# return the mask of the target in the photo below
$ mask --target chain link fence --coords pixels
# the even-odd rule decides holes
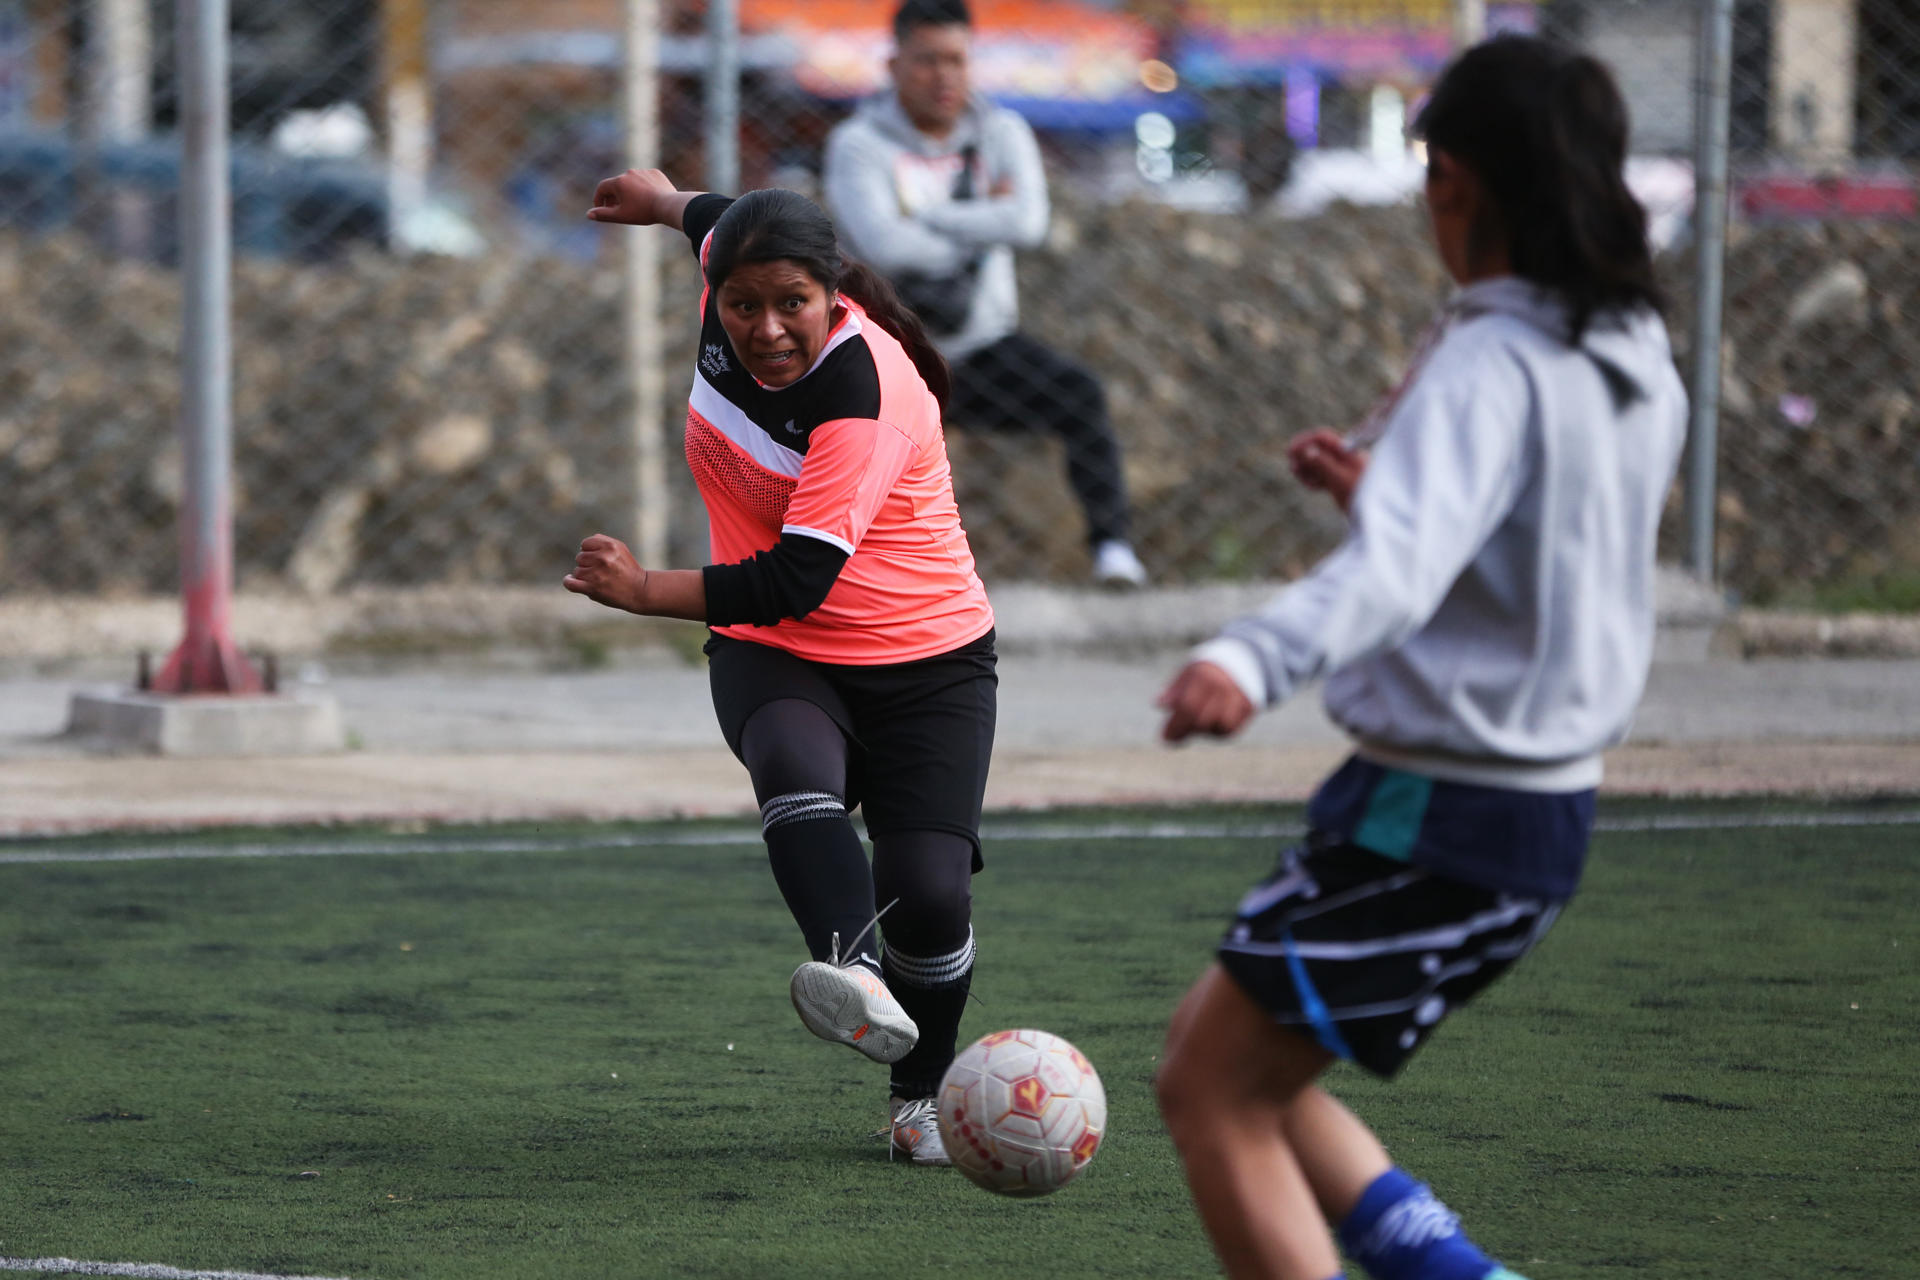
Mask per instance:
[[[631,535],[641,508],[669,506],[672,563],[706,559],[698,500],[676,459],[665,491],[638,492],[629,349],[622,332],[623,236],[582,218],[596,179],[628,164],[620,0],[232,0],[236,575],[242,592],[556,581],[584,533]],[[1637,122],[1631,180],[1649,207],[1671,290],[1677,352],[1687,355],[1700,0],[1593,0],[1474,4],[1424,0],[974,0],[973,86],[1020,111],[1039,137],[1052,209],[1042,238],[1016,255],[1021,331],[1096,376],[1123,464],[1133,544],[1155,582],[1292,576],[1338,537],[1338,517],[1288,478],[1281,446],[1297,430],[1355,423],[1399,375],[1446,284],[1412,200],[1422,173],[1407,122],[1463,29],[1544,31],[1590,47],[1615,67]],[[1723,581],[1751,602],[1920,606],[1920,11],[1908,0],[1736,0],[1718,542]],[[170,6],[141,0],[0,0],[0,593],[163,594],[175,590],[180,495],[177,91]],[[824,192],[826,139],[866,96],[890,93],[891,0],[739,1],[740,180]],[[956,412],[949,435],[963,511],[987,580],[1087,581],[1086,468],[1073,484],[1068,463],[1090,429],[1065,393],[1019,431]],[[706,185],[706,13],[699,2],[658,4],[660,166],[686,186]],[[660,420],[679,423],[694,356],[696,271],[682,244],[664,249],[661,322],[649,336],[666,370]],[[1677,494],[1669,551],[1682,546]]]
[[[1920,609],[1920,210],[1920,8],[1909,0],[1745,5],[1736,12],[1733,226],[1729,242],[1723,384],[1719,559],[1726,579],[1755,599],[1794,605]]]

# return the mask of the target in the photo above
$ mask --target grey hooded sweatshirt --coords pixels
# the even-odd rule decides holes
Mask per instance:
[[[1018,114],[973,97],[948,138],[932,140],[912,125],[891,88],[868,99],[830,134],[825,153],[824,195],[848,251],[890,278],[906,273],[945,277],[973,270],[972,293],[964,324],[951,335],[936,335],[936,343],[947,358],[955,361],[1014,332],[1019,321],[1013,250],[1040,245],[1048,228],[1049,204],[1039,148],[1031,128]],[[953,199],[968,149],[974,155],[973,198]]]
[[[1258,707],[1273,706],[1324,674],[1327,712],[1353,737],[1362,759],[1438,779],[1531,791],[1574,792],[1598,785],[1601,751],[1624,738],[1647,677],[1654,635],[1655,533],[1684,442],[1687,406],[1662,321],[1649,310],[1596,315],[1577,346],[1567,343],[1567,310],[1557,296],[1517,278],[1503,277],[1466,286],[1450,302],[1448,328],[1400,395],[1351,501],[1351,532],[1335,551],[1258,614],[1236,621],[1193,655],[1222,667]]]

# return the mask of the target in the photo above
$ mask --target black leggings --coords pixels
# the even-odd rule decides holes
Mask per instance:
[[[741,756],[748,768],[760,803],[771,869],[814,959],[869,964],[884,974],[892,993],[920,1031],[915,1047],[891,1066],[889,1093],[905,1100],[933,1096],[953,1058],[973,971],[970,880],[976,850],[972,838],[954,831],[895,827],[874,834],[871,868],[847,813],[849,754],[847,737],[833,718],[812,701],[781,697],[761,705],[747,718],[740,735]],[[878,909],[885,909],[878,926],[885,956],[869,930]]]
[[[1090,543],[1129,539],[1130,517],[1119,448],[1109,420],[1106,397],[1099,381],[1089,370],[1019,331],[966,356],[953,366],[954,388],[946,416],[952,426],[993,430],[1052,431],[1065,444],[1068,480],[1086,516]]]
[[[973,843],[965,837],[948,831],[898,830],[873,835],[872,886],[877,906],[887,909],[879,926],[888,946],[915,956],[943,955],[965,944],[970,926]],[[848,743],[840,727],[820,708],[802,699],[781,699],[762,705],[747,721],[741,736],[741,756],[751,776],[757,802],[763,806],[783,796],[826,793],[845,799],[848,785]]]

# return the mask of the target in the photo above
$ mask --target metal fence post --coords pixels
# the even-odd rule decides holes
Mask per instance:
[[[176,693],[257,692],[263,682],[232,641],[231,387],[230,272],[231,220],[228,139],[228,0],[180,0],[177,18],[182,153],[180,199],[182,303],[182,375],[181,430],[183,477],[180,519],[182,584],[187,634],[152,682],[156,691]]]
[[[664,380],[659,351],[660,311],[660,235],[644,228],[624,237],[624,285],[622,296],[624,347],[633,399],[631,407],[634,506],[632,532],[634,550],[642,565],[659,566],[667,562],[671,510],[667,480],[665,432],[661,414]],[[623,102],[629,163],[636,168],[655,168],[659,164],[658,84],[660,0],[627,0],[623,81]]]
[[[390,242],[398,243],[405,240],[400,228],[426,204],[433,161],[432,107],[427,48],[428,17],[426,0],[384,0],[382,7],[382,68],[386,122]]]
[[[152,58],[151,14],[145,0],[98,0],[89,18],[94,27],[89,36],[88,143],[101,148],[143,140],[151,130],[150,77]],[[108,192],[103,206],[109,243],[117,253],[141,258],[150,255],[149,200],[142,194],[123,190]],[[91,154],[88,179],[100,184],[99,153]]]
[[[1733,0],[1701,0],[1695,97],[1695,305],[1690,383],[1691,419],[1686,458],[1685,503],[1688,565],[1695,575],[1706,582],[1716,578],[1715,523],[1718,418],[1720,402],[1728,181]]]
[[[1463,50],[1486,39],[1486,0],[1452,0],[1452,30],[1456,50]]]
[[[740,71],[738,0],[708,0],[707,16],[708,55],[705,92],[707,189],[730,195],[739,193],[740,177],[739,142],[740,108],[739,87]]]

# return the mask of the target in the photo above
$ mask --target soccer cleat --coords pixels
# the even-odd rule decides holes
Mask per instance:
[[[879,976],[861,962],[839,963],[837,933],[828,962],[810,961],[796,968],[790,983],[791,1000],[804,1025],[819,1038],[850,1046],[876,1062],[893,1063],[906,1055],[918,1041],[918,1029]]]
[[[906,1156],[911,1163],[932,1166],[948,1166],[953,1163],[945,1150],[938,1125],[935,1099],[931,1097],[911,1100],[895,1097],[890,1099],[890,1158],[895,1154]]]
[[[1126,542],[1115,539],[1100,542],[1094,549],[1093,577],[1099,586],[1118,589],[1138,589],[1147,583],[1147,571],[1131,546]]]

